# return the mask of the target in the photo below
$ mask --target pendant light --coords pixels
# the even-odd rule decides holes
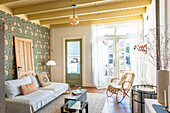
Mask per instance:
[[[75,25],[79,24],[79,20],[78,16],[75,15],[75,11],[76,5],[72,5],[73,9],[73,14],[74,15],[70,16],[69,20],[71,25]]]

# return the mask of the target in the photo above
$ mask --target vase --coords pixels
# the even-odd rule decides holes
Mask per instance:
[[[165,70],[158,70],[157,73],[157,87],[158,101],[160,104],[164,105],[165,99],[164,98],[164,94],[163,90],[166,90],[166,96],[167,94],[166,98],[167,104],[168,102],[168,93],[169,79],[169,71]]]

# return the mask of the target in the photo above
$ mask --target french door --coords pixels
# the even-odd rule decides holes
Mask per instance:
[[[68,39],[70,40],[65,40],[65,62],[66,78],[66,83],[68,83],[70,85],[76,85],[81,86],[82,84],[82,39]]]
[[[119,78],[121,74],[125,72],[126,71],[131,71],[131,66],[130,59],[131,61],[130,54],[130,39],[126,38],[122,38],[116,37],[117,38],[113,38],[104,40],[106,44],[106,51],[105,55],[106,53],[105,59],[106,57],[105,64],[106,64],[105,69],[105,76],[115,77]]]

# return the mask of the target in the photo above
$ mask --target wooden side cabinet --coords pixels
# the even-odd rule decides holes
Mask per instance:
[[[4,25],[3,21],[0,20],[0,113],[5,113],[5,79],[4,81],[5,73],[5,69],[4,66],[5,68],[4,64],[5,66],[4,51],[5,47],[4,46]]]

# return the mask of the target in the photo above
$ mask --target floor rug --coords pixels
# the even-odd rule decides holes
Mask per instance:
[[[106,99],[106,95],[104,94],[91,93],[87,93],[87,100],[89,109],[89,113],[101,113],[103,109]],[[61,113],[61,110],[60,109],[63,104],[64,106],[64,98],[69,94],[64,94],[60,96],[47,105],[45,106],[41,109],[36,112],[37,113]]]

